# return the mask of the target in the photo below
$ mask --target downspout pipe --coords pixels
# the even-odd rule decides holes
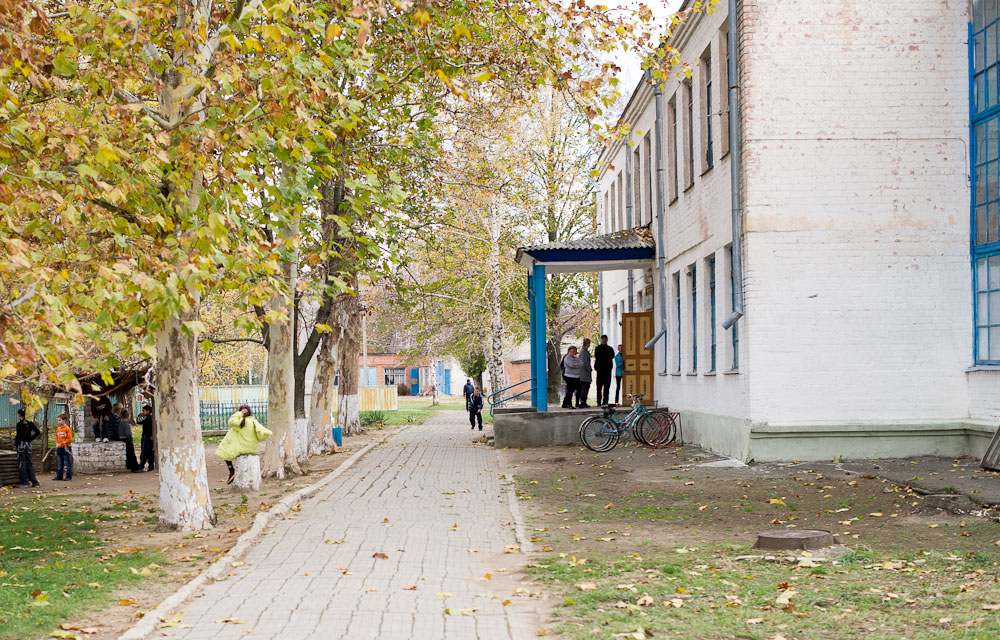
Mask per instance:
[[[633,196],[632,173],[632,152],[630,143],[632,138],[631,129],[623,147],[626,155],[625,160],[625,182],[624,187],[626,191],[626,218],[625,225],[626,229],[631,229],[633,225]],[[634,312],[634,279],[633,270],[629,268],[627,277],[628,309],[629,313]]]
[[[733,312],[723,323],[723,328],[729,330],[744,314],[744,304],[742,258],[742,232],[740,182],[740,147],[738,107],[737,44],[737,0],[728,0],[728,76],[729,80],[728,95],[728,111],[731,187],[732,260]]]
[[[665,346],[668,326],[667,303],[666,272],[666,254],[664,186],[663,145],[662,141],[663,97],[662,85],[661,81],[655,81],[654,87],[655,105],[655,133],[657,197],[656,203],[657,213],[657,235],[656,240],[659,289],[659,306],[661,331],[645,346],[648,351],[659,337],[663,337]],[[668,357],[667,350],[664,346],[663,353],[663,373],[668,370]],[[652,73],[647,69],[646,79],[652,81]]]

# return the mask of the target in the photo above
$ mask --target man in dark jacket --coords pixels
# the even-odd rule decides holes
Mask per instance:
[[[603,405],[608,404],[612,371],[614,367],[615,355],[614,349],[608,345],[608,335],[600,335],[600,344],[595,348],[594,357],[594,368],[597,374],[597,401],[598,405]]]
[[[17,411],[18,420],[16,424],[15,445],[18,460],[20,477],[20,488],[40,487],[35,474],[31,454],[31,442],[39,436],[40,432],[34,422],[26,419],[26,410],[22,408]]]
[[[474,392],[475,388],[472,383],[471,379],[467,379],[467,381],[463,388],[463,392],[465,399],[467,411],[469,409],[470,399]]]
[[[482,410],[484,406],[484,400],[481,394],[481,390],[476,386],[473,395],[469,396],[468,406],[471,428],[474,430],[478,419],[478,427],[481,432],[483,429]]]
[[[148,462],[148,471],[152,472],[155,468],[153,421],[152,410],[149,405],[143,405],[138,421],[142,428],[140,454],[140,458],[138,464],[138,471],[143,472]]]
[[[111,414],[111,403],[109,399],[105,397],[96,397],[91,400],[91,413],[95,421],[94,428],[94,432],[95,440],[100,441],[102,440],[107,441],[111,436],[108,432],[107,427],[105,424],[106,418]]]

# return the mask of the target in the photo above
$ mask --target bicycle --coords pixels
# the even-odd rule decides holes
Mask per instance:
[[[635,401],[632,410],[621,420],[616,414],[616,406],[611,404],[602,405],[602,414],[589,416],[581,425],[579,431],[580,438],[585,447],[596,452],[605,452],[614,448],[628,429],[632,429],[633,437],[640,443],[653,448],[668,446],[676,437],[676,427],[673,415],[665,410],[647,411],[642,402],[643,394],[625,394]]]

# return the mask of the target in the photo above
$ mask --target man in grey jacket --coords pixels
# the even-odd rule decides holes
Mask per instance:
[[[562,404],[562,408],[574,408],[573,402],[574,396],[579,392],[580,381],[583,374],[583,365],[578,355],[577,347],[570,346],[562,361],[564,378],[566,382],[566,393]]]
[[[583,367],[583,371],[580,377],[580,385],[577,393],[576,408],[589,408],[587,401],[592,380],[592,368],[591,355],[589,349],[591,342],[589,338],[584,338],[582,345],[582,349],[579,354],[579,358]]]

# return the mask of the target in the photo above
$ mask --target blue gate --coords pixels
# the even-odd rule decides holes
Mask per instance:
[[[444,376],[443,393],[447,395],[451,395],[451,369],[445,369]]]
[[[410,391],[411,395],[418,395],[420,390],[419,377],[419,368],[411,368],[410,373]]]

